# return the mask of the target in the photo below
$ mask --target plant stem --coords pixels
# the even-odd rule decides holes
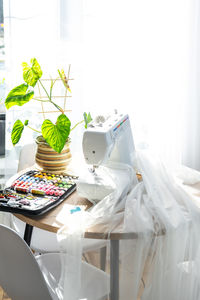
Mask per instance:
[[[74,129],[79,125],[83,123],[85,121],[83,120],[79,122],[70,130],[70,132]]]
[[[43,102],[49,102],[49,100],[44,100],[36,98],[33,98],[31,99]]]
[[[41,103],[41,106],[43,114],[43,117],[45,121],[45,119],[44,106],[42,101]],[[39,83],[37,83],[38,87],[39,95],[40,99],[42,99],[41,94]]]
[[[42,83],[40,79],[38,80],[46,94],[49,100],[49,102],[51,102],[60,112],[64,114],[64,112],[62,108],[60,106],[53,102],[46,89]]]
[[[27,125],[25,126],[32,130],[36,132],[41,133],[41,131],[39,131]]]
[[[51,99],[46,89],[42,83],[40,79],[38,80],[46,94],[49,100],[51,101]]]
[[[59,78],[57,78],[53,81],[51,78],[51,82],[50,93],[50,98],[52,98],[52,90],[55,83]]]
[[[64,112],[62,108],[51,100],[50,102],[63,114],[64,114]]]

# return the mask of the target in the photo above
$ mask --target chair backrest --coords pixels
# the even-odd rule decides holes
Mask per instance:
[[[19,159],[18,168],[18,172],[22,170],[32,166],[35,162],[36,144],[34,143],[32,144],[28,144],[23,146],[20,152]]]
[[[3,225],[0,225],[0,284],[7,293],[12,300],[53,300],[50,294],[44,278],[37,262],[34,256],[29,248],[22,238],[13,230]]]

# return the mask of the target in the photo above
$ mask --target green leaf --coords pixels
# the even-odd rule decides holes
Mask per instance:
[[[24,125],[27,126],[29,122],[29,120],[25,120]]]
[[[59,70],[58,68],[58,71],[60,78],[62,81],[66,89],[71,93],[71,90],[68,83],[68,80],[63,69]]]
[[[30,101],[32,98],[34,94],[34,92],[32,91],[28,91],[27,93],[28,87],[28,85],[24,84],[22,84],[12,89],[9,93],[5,101],[6,108],[8,109],[13,106],[16,105],[21,106]]]
[[[13,145],[16,145],[19,141],[21,137],[22,133],[24,129],[24,127],[23,123],[19,120],[18,120],[14,123],[13,128],[11,134],[11,138]]]
[[[36,85],[37,81],[41,78],[42,74],[42,71],[40,66],[36,59],[37,58],[33,58],[32,60],[31,58],[31,66],[27,65],[29,64],[25,62],[22,63],[23,71],[23,77],[25,82],[29,85],[33,87]]]
[[[66,142],[70,132],[70,128],[71,124],[70,120],[68,119],[66,115],[62,114],[57,118],[57,120],[55,125],[49,120],[48,119],[43,122],[42,127],[42,134],[47,143],[57,152],[60,153],[62,150]]]
[[[90,112],[87,114],[85,111],[83,115],[84,116],[85,126],[86,130],[88,126],[88,125],[92,120],[92,118]]]

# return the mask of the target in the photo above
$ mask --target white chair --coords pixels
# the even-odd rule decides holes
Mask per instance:
[[[30,167],[34,165],[35,163],[35,156],[37,147],[36,143],[32,143],[34,144],[27,144],[23,146],[20,152],[19,157],[18,168],[18,172],[25,169]]]
[[[13,230],[3,225],[0,225],[0,284],[12,300],[56,300],[60,299],[59,294],[58,284],[61,272],[60,254],[45,254],[35,257],[32,253],[30,249],[21,237]],[[100,299],[109,293],[109,276],[104,272],[84,262],[83,262],[81,267],[82,269],[81,287],[80,296],[81,299],[96,300]]]
[[[34,227],[32,232],[31,245],[30,245],[33,250],[40,253],[59,252],[59,248],[56,236],[56,234]],[[20,152],[18,167],[18,172],[26,168],[33,166],[35,164],[35,160],[36,144],[28,144],[23,146]],[[106,240],[84,239],[83,242],[83,253],[84,253],[101,249],[101,269],[105,271],[106,255],[106,248],[107,242]],[[19,235],[23,238],[25,227],[26,224],[11,214],[11,220],[12,228],[17,231]]]

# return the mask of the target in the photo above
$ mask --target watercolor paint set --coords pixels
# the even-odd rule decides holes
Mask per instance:
[[[56,206],[64,200],[76,189],[76,185],[75,181],[77,177],[65,175],[52,174],[35,170],[31,170],[23,174],[14,181],[11,186],[1,191],[0,192],[0,211],[5,211],[14,213],[18,213],[26,215],[39,215],[43,214],[51,209]]]

